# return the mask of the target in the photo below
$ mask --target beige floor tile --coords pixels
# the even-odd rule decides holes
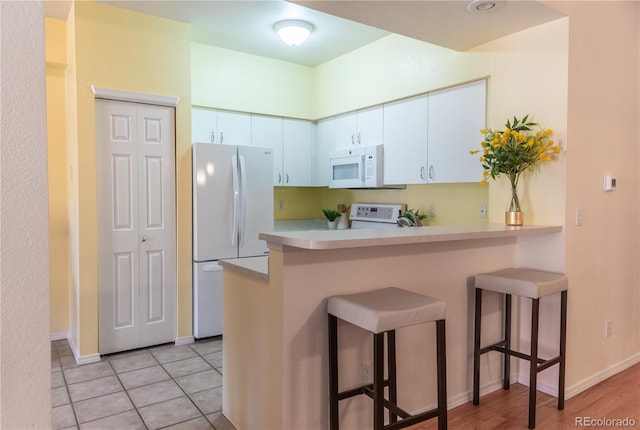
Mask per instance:
[[[185,393],[190,394],[214,388],[222,385],[222,375],[215,370],[211,370],[202,372],[178,378],[175,379],[176,381],[185,392]]]
[[[128,393],[135,406],[138,408],[184,396],[184,392],[180,388],[172,379],[154,384],[147,385],[129,390]]]
[[[51,389],[51,401],[52,407],[56,407],[68,404],[70,403],[69,395],[65,386],[54,388]]]
[[[109,376],[74,384],[69,384],[68,386],[72,402],[77,402],[91,398],[98,397],[116,392],[123,391],[123,388],[116,376]]]
[[[139,412],[149,429],[156,429],[183,422],[201,416],[199,411],[187,397],[182,397],[174,399],[148,406],[138,409]]]
[[[215,388],[188,395],[194,403],[200,410],[204,415],[220,411],[221,411],[222,407],[222,386],[220,386]]]
[[[80,424],[117,414],[134,409],[133,405],[129,399],[125,392],[119,392],[89,399],[74,403],[74,407],[78,421]]]
[[[169,362],[176,361],[197,356],[196,352],[187,345],[175,346],[170,345],[168,346],[163,346],[158,348],[154,348],[150,349],[150,351],[160,363],[164,364]]]
[[[207,419],[203,417],[199,417],[194,419],[173,425],[165,428],[164,430],[210,430],[214,427],[209,423]]]
[[[51,388],[55,388],[64,386],[65,382],[61,371],[53,371],[51,375]]]
[[[215,339],[213,340],[199,341],[193,344],[188,345],[196,352],[201,355],[209,354],[215,352],[222,351],[223,344],[222,343],[222,339]]]
[[[159,365],[158,364],[158,361],[148,352],[144,353],[141,353],[118,359],[114,359],[109,361],[116,373],[121,373],[140,369]]]
[[[220,412],[218,412],[211,414],[207,415],[206,417],[212,424],[216,430],[236,430],[235,426]]]
[[[118,375],[122,383],[127,390],[134,388],[159,382],[170,379],[169,374],[164,371],[160,365],[152,367],[122,373]]]
[[[61,429],[72,426],[76,425],[76,421],[74,413],[71,404],[55,407],[52,408],[52,429]]]
[[[64,369],[63,371],[67,384],[70,384],[82,382],[93,379],[97,379],[102,377],[114,375],[114,373],[108,362],[95,363],[87,364],[68,369]]]
[[[212,369],[212,366],[200,357],[195,357],[191,358],[167,363],[163,364],[163,368],[174,378],[176,378]]]
[[[80,429],[83,430],[114,430],[118,429],[135,430],[146,430],[146,427],[136,410],[128,411],[96,420],[81,424]]]

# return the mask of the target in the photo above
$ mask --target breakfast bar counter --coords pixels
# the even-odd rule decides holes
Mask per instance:
[[[564,236],[561,226],[538,226],[508,227],[497,223],[468,226],[431,226],[406,228],[260,233],[269,246],[268,276],[256,276],[256,271],[241,264],[264,264],[266,259],[224,265],[224,331],[223,414],[239,429],[328,429],[328,348],[326,302],[329,296],[372,290],[392,286],[428,295],[447,303],[447,376],[450,408],[468,402],[472,385],[473,321],[473,278],[476,274],[511,267],[528,267],[558,272],[564,269]],[[435,330],[427,324],[400,329],[397,334],[399,404],[412,414],[430,408],[435,404],[435,354],[433,350]],[[370,334],[346,325],[340,328],[340,367],[339,384],[341,389],[358,385],[368,377],[372,364],[372,344]],[[340,402],[341,429],[359,429],[372,427],[371,400],[361,396]],[[500,357],[487,354],[483,356],[481,390],[487,392],[500,388]],[[502,303],[498,296],[487,294],[484,307],[483,327],[498,327]],[[553,329],[548,327],[542,314],[540,333],[550,336],[549,344],[555,345]],[[501,334],[489,332],[482,336],[488,341]],[[520,342],[519,333],[514,333],[514,342]]]

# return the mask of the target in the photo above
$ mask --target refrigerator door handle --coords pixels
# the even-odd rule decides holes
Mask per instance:
[[[239,222],[238,215],[239,217],[239,195],[240,189],[239,189],[238,166],[238,162],[237,155],[232,155],[232,171],[233,187],[232,206],[233,214],[232,218],[231,235],[231,244],[236,246],[236,241],[238,236]]]
[[[247,213],[247,184],[246,173],[245,160],[243,155],[240,155],[239,158],[240,182],[240,197],[241,195],[240,206],[241,210],[240,217],[239,242],[239,246],[243,245],[245,240],[245,236]]]

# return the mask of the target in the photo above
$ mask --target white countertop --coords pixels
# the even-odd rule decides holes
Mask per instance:
[[[562,231],[562,226],[541,226],[527,225],[520,227],[512,227],[497,223],[491,224],[436,226],[378,229],[359,229],[308,231],[299,231],[264,233],[260,233],[259,238],[266,241],[269,248],[285,246],[311,250],[320,250],[354,248],[363,247],[414,244],[423,243],[511,237],[557,233]]]
[[[268,256],[259,256],[257,257],[251,257],[222,260],[218,261],[220,265],[227,269],[233,270],[249,276],[269,281],[268,280]]]

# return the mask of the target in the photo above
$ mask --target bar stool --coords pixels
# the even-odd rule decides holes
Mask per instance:
[[[363,394],[373,398],[374,422],[374,430],[402,428],[429,419],[438,417],[438,430],[445,430],[447,425],[446,361],[445,340],[445,318],[446,304],[433,298],[397,288],[392,287],[368,292],[329,297],[327,306],[329,331],[330,430],[338,430],[339,426],[338,404],[340,400]],[[397,405],[396,361],[395,330],[399,328],[436,321],[437,365],[437,408],[414,415],[409,414]],[[339,393],[338,380],[338,335],[337,318],[373,333],[374,380],[372,384],[367,384]],[[388,378],[384,380],[384,338],[386,333],[387,343],[387,372]],[[389,415],[389,424],[385,426],[384,412],[387,408]],[[388,387],[388,399],[385,399],[385,387]]]
[[[496,351],[504,354],[503,373],[503,389],[509,389],[510,383],[510,355],[530,362],[529,397],[529,415],[528,428],[535,428],[537,374],[542,371],[554,365],[559,363],[558,403],[557,409],[564,410],[565,367],[566,339],[566,323],[568,278],[562,274],[522,268],[510,268],[490,273],[480,274],[475,277],[475,317],[473,387],[473,405],[479,405],[479,383],[480,355],[490,351]],[[559,293],[561,294],[560,336],[559,355],[553,358],[545,360],[538,357],[538,335],[539,301],[541,297]],[[481,348],[481,338],[482,294],[483,289],[505,294],[504,325],[503,329],[504,339],[494,344]],[[531,298],[532,302],[531,319],[531,349],[528,355],[511,349],[510,339],[511,335],[511,295]]]

